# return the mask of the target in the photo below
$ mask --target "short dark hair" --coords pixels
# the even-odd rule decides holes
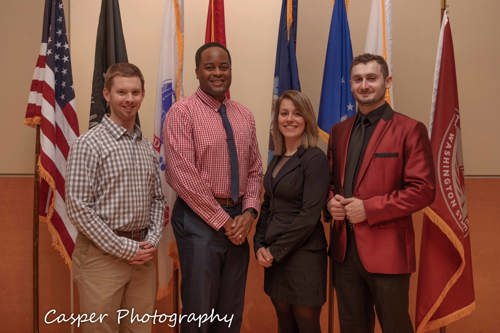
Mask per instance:
[[[123,62],[121,63],[116,63],[110,66],[107,70],[105,74],[104,81],[104,89],[111,90],[113,80],[116,76],[129,77],[136,77],[140,78],[142,90],[144,91],[144,86],[145,84],[144,77],[140,69],[136,65],[129,63]]]
[[[368,53],[364,53],[359,55],[354,58],[351,64],[350,70],[350,74],[352,74],[352,71],[353,67],[359,64],[366,64],[372,61],[376,62],[380,65],[383,76],[384,79],[388,77],[389,75],[389,71],[387,63],[383,57],[382,56]]]
[[[231,64],[231,57],[230,53],[227,48],[223,45],[217,42],[210,42],[205,44],[198,48],[195,55],[195,60],[196,70],[197,68],[198,70],[201,59],[202,52],[209,48],[214,47],[218,47],[224,50],[227,54],[229,59],[229,63]]]

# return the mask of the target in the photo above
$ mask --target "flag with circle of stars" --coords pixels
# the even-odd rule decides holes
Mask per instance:
[[[320,137],[326,142],[333,125],[355,114],[355,101],[352,95],[349,82],[350,74],[350,67],[352,62],[353,56],[350,34],[345,5],[345,1],[335,1],[332,17],[328,41],[323,80],[318,117],[318,125],[320,129]]]
[[[40,151],[38,159],[38,171],[40,178],[40,182],[38,186],[39,200],[39,214],[40,220],[46,222],[52,235],[55,246],[69,265],[77,233],[67,216],[65,208],[65,177],[66,163],[71,143],[78,137],[79,133],[78,119],[75,111],[75,96],[73,85],[69,46],[66,33],[63,4],[61,0],[46,0],[45,5],[42,39],[40,50],[33,76],[25,118],[25,125],[40,127]]]

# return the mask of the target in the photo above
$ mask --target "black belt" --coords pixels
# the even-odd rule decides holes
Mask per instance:
[[[143,241],[146,237],[148,231],[148,227],[143,229],[131,231],[125,231],[115,230],[114,233],[119,236],[131,239],[137,241]]]
[[[231,208],[240,205],[242,200],[241,201],[241,196],[236,202],[229,198],[219,198],[215,197],[215,199],[221,206]]]

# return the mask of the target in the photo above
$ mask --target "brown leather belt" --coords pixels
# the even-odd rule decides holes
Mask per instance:
[[[230,208],[238,205],[241,204],[241,197],[235,202],[230,198],[219,198],[215,197],[215,199],[221,206]]]
[[[134,240],[139,242],[144,240],[146,237],[148,231],[147,227],[143,229],[131,231],[122,231],[116,230],[114,231],[116,235]]]

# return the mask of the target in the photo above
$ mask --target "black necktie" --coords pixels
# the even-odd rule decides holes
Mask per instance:
[[[352,131],[348,147],[347,157],[345,170],[344,181],[344,197],[352,197],[356,182],[356,177],[358,172],[359,165],[362,158],[361,154],[363,149],[365,132],[366,127],[369,123],[368,119],[362,116],[358,116],[360,117]]]
[[[231,199],[235,202],[237,202],[239,198],[239,173],[237,152],[233,132],[228,117],[227,118],[226,107],[222,103],[218,111],[222,119],[223,124],[227,137],[228,152],[230,158],[231,180]]]

